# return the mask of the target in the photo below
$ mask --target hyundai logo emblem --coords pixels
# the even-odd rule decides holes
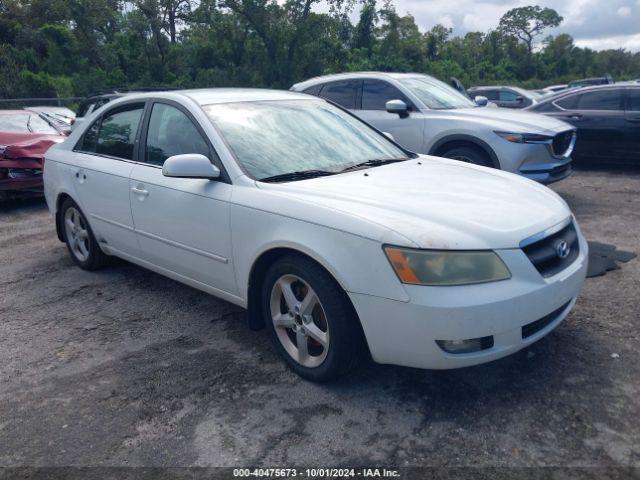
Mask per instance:
[[[566,241],[562,240],[559,241],[555,243],[555,251],[558,258],[563,259],[567,258],[569,255],[571,251],[571,249],[569,245]]]

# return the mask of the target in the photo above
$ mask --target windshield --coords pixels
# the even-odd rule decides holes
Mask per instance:
[[[254,179],[259,180],[289,173],[318,170],[336,173],[351,166],[373,160],[390,159],[400,160],[408,158],[406,154],[383,136],[357,119],[325,101],[305,100],[246,102],[208,105],[204,107],[205,112],[222,135],[239,162]]]
[[[33,133],[54,134],[59,136],[59,132],[51,126],[38,115],[36,114],[27,114],[20,113],[18,114],[10,114],[0,115],[0,131],[10,132]]]
[[[428,76],[421,76],[419,77],[410,77],[400,78],[399,81],[403,84],[430,109],[446,109],[469,108],[477,106],[470,99],[450,86],[440,81]]]

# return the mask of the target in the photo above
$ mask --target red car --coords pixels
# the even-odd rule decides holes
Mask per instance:
[[[42,174],[44,158],[44,154],[52,145],[63,141],[66,137],[40,117],[37,113],[21,110],[0,110],[0,200],[18,194],[42,192]]]

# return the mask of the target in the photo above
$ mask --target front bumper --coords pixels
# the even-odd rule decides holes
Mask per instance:
[[[513,274],[511,280],[477,285],[449,287],[430,287],[405,285],[411,301],[404,302],[360,294],[349,294],[360,319],[373,358],[376,362],[428,369],[451,369],[483,363],[509,355],[540,339],[559,325],[574,305],[586,274],[588,253],[588,245],[580,234],[580,255],[570,266],[553,277],[543,278],[521,249],[497,250]],[[493,346],[473,353],[454,354],[445,352],[435,341],[440,340],[462,340],[493,336]]]
[[[565,159],[553,159],[548,163],[537,165],[523,165],[520,169],[520,174],[530,179],[546,185],[559,181],[571,175],[572,171],[572,158],[567,158]]]
[[[562,155],[556,155],[552,143],[511,143],[502,139],[496,143],[496,152],[503,170],[518,174],[535,181],[545,184],[550,184],[568,177],[572,172],[572,160],[571,156],[575,143],[575,136],[570,146]]]

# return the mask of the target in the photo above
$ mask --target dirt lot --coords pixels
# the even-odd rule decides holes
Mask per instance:
[[[44,202],[28,201],[0,208],[0,466],[121,465],[128,466],[351,465],[598,466],[640,466],[640,259],[635,259],[605,276],[588,280],[574,311],[557,330],[533,346],[509,358],[486,365],[454,371],[434,372],[371,364],[333,385],[314,385],[301,380],[278,359],[264,332],[250,332],[243,321],[243,313],[232,305],[124,262],[97,273],[83,272],[73,265],[63,244],[58,242]],[[581,171],[554,187],[570,204],[588,238],[640,253],[640,175],[632,172],[612,173]]]

